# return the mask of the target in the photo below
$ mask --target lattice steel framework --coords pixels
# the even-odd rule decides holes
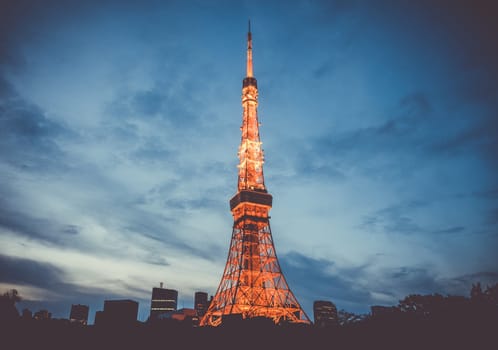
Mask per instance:
[[[238,191],[230,201],[230,206],[234,221],[231,241],[224,273],[216,293],[205,315],[200,322],[201,326],[217,326],[221,324],[224,316],[239,314],[242,318],[265,317],[270,318],[276,323],[285,322],[310,324],[310,320],[299,304],[287,283],[279,265],[270,229],[269,214],[272,204],[272,196],[268,193],[264,183],[263,169],[264,157],[259,135],[259,124],[257,114],[258,97],[257,82],[253,75],[252,52],[252,36],[249,26],[247,54],[247,74],[243,81],[242,96],[243,120],[241,129],[242,136],[238,154],[239,159],[238,172]]]

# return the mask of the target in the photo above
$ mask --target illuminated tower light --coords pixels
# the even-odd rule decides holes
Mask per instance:
[[[282,272],[277,258],[270,227],[269,214],[272,204],[272,196],[266,191],[263,172],[264,156],[259,135],[259,124],[257,114],[258,97],[257,82],[253,73],[252,46],[252,35],[249,27],[248,35],[246,76],[243,81],[242,98],[243,113],[241,131],[242,136],[238,152],[239,161],[238,168],[238,187],[237,192],[230,201],[230,207],[234,220],[231,240],[226,265],[216,293],[206,313],[200,322],[200,326],[219,326],[223,321],[223,317],[230,315],[240,315],[244,318],[263,317],[270,318],[276,323],[285,322],[310,324],[310,320],[299,304],[289,287]]]

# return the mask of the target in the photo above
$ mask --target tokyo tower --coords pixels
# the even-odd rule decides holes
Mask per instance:
[[[288,285],[279,265],[271,233],[269,212],[272,206],[272,196],[265,187],[263,172],[264,157],[259,134],[259,125],[257,113],[258,99],[257,81],[253,74],[252,47],[252,36],[249,23],[247,43],[247,72],[242,84],[242,101],[243,113],[241,130],[242,135],[238,153],[239,160],[238,171],[238,190],[230,201],[230,208],[234,219],[232,235],[226,264],[221,281],[209,307],[199,325],[204,326],[217,326],[221,324],[224,316],[239,315],[244,319],[258,317],[271,318],[277,324],[283,322],[310,324],[310,320],[301,307]]]

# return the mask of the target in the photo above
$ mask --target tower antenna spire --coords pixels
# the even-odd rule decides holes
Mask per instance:
[[[246,77],[253,77],[253,71],[252,52],[252,38],[250,20],[248,22],[248,28],[247,47],[247,62]]]

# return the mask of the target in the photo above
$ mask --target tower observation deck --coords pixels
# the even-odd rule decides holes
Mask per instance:
[[[278,261],[270,227],[269,212],[272,206],[272,197],[266,189],[263,172],[264,156],[259,134],[259,125],[257,113],[258,101],[257,81],[253,74],[252,35],[249,25],[247,40],[247,53],[246,76],[243,80],[242,89],[242,113],[241,141],[238,151],[238,178],[237,193],[230,199],[230,208],[234,220],[231,240],[224,272],[216,293],[206,313],[200,322],[200,326],[218,326],[223,322],[223,318],[230,315],[240,315],[243,319],[258,317],[270,318],[276,323],[284,322],[309,324],[310,320],[301,307],[288,285],[282,272]]]

